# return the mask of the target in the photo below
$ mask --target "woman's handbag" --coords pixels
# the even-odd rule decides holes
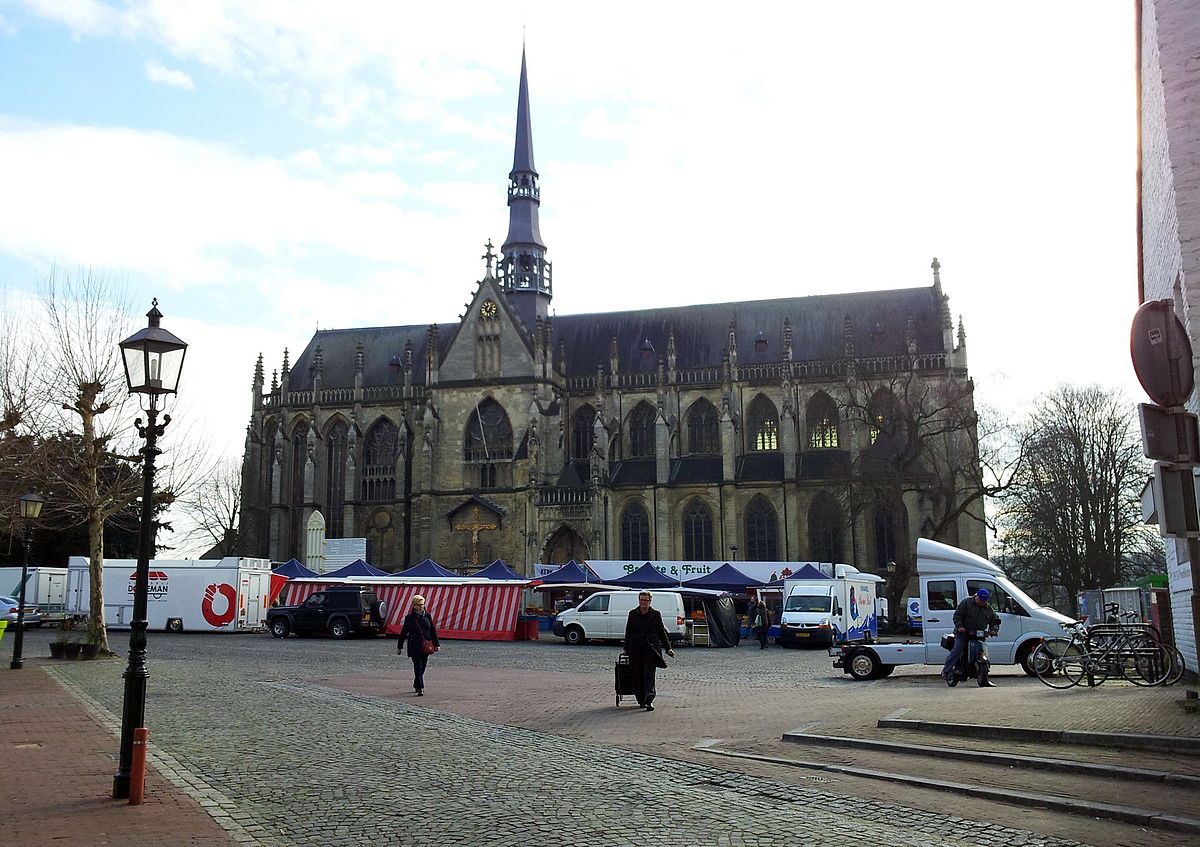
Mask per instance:
[[[430,639],[423,639],[421,647],[421,651],[422,655],[430,655],[436,652],[436,647]]]

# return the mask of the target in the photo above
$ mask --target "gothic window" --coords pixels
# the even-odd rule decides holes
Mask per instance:
[[[655,455],[655,424],[656,414],[654,408],[644,402],[638,404],[629,417],[629,428],[630,458],[651,457]]]
[[[327,432],[325,437],[326,447],[326,486],[325,509],[327,516],[327,537],[336,538],[343,537],[344,524],[343,519],[345,499],[345,479],[347,462],[348,428],[344,421],[338,420]]]
[[[586,459],[590,457],[594,434],[594,426],[596,411],[591,405],[585,405],[574,412],[572,428],[572,457],[576,459]]]
[[[513,455],[513,431],[507,415],[501,405],[490,397],[477,404],[470,417],[466,430],[464,442],[464,459],[470,462],[490,462],[496,460],[511,459]]]
[[[808,511],[808,521],[810,556],[813,560],[823,562],[844,562],[844,529],[845,521],[842,509],[834,497],[826,493],[821,493],[815,498]]]
[[[622,514],[620,525],[621,529],[621,557],[628,560],[648,560],[650,556],[649,533],[649,519],[645,508],[639,503],[635,502],[627,507]]]
[[[305,468],[308,455],[308,435],[309,427],[306,421],[300,421],[294,428],[292,434],[292,455],[291,459],[292,481],[291,500],[294,505],[303,505],[304,499]]]
[[[712,512],[698,496],[690,502],[683,515],[683,544],[684,552],[683,559],[687,561],[713,561],[713,525]]]
[[[717,409],[709,401],[701,399],[692,406],[688,414],[688,452],[692,454],[713,454],[720,453],[720,444]]]
[[[480,488],[485,489],[495,488],[497,485],[497,466],[493,463],[484,463],[479,466]]]
[[[765,497],[755,497],[746,510],[745,521],[746,559],[750,561],[778,561],[778,540],[777,517],[775,509]]]
[[[895,504],[877,503],[874,510],[875,558],[877,566],[884,566],[888,561],[897,562],[906,546],[906,512],[902,505]]]
[[[836,404],[826,393],[820,392],[811,399],[807,405],[806,420],[808,435],[808,445],[810,449],[838,448],[839,444],[838,423],[838,412]]]
[[[898,412],[894,395],[885,389],[880,389],[871,399],[868,410],[869,424],[869,442],[873,445],[877,443],[881,437],[887,438],[894,435],[898,422]]]
[[[778,436],[779,420],[777,411],[773,402],[764,395],[759,395],[750,405],[747,416],[748,420],[748,431],[751,442],[749,446],[752,451],[773,451],[778,449]]]
[[[398,457],[399,439],[399,429],[390,419],[382,418],[369,430],[365,442],[362,475],[362,499],[368,501],[386,501],[395,499],[396,479],[396,462]]]

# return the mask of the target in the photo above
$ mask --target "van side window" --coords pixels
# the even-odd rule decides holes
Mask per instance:
[[[594,595],[579,607],[580,611],[599,612],[607,611],[609,607],[610,595]]]
[[[1012,614],[1022,616],[1029,616],[1028,611],[1024,609],[1001,587],[990,581],[978,580],[968,580],[967,584],[969,594],[973,594],[980,588],[985,588],[990,592],[989,605],[998,613]]]
[[[957,586],[954,580],[929,581],[927,590],[928,594],[926,608],[931,611],[937,611],[954,610],[957,605]]]

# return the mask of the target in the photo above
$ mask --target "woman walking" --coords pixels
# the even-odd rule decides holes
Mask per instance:
[[[401,654],[403,648],[407,644],[407,654],[412,659],[414,670],[414,689],[417,696],[423,696],[424,682],[424,675],[429,655],[441,648],[432,617],[425,610],[425,598],[416,594],[412,599],[412,611],[406,615],[399,636],[397,646],[397,654]]]
[[[653,701],[656,695],[655,682],[656,668],[667,666],[661,652],[674,656],[660,613],[651,607],[652,596],[648,590],[638,594],[638,607],[631,610],[628,617],[624,645],[629,658],[633,687],[638,704],[648,711],[654,711]]]

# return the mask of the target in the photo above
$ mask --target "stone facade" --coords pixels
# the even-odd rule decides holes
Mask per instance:
[[[525,70],[522,66],[515,165],[509,176],[510,231],[499,255],[488,245],[484,278],[474,285],[465,313],[453,324],[318,331],[293,364],[285,351],[281,368],[267,384],[261,357],[255,370],[244,466],[241,535],[246,554],[305,559],[304,529],[319,513],[330,537],[366,536],[371,564],[392,570],[430,558],[451,569],[470,572],[499,558],[527,574],[536,562],[561,563],[570,559],[848,561],[868,570],[912,561],[916,537],[936,526],[939,539],[984,553],[980,503],[953,520],[938,520],[959,493],[938,485],[940,456],[954,478],[976,479],[973,398],[962,325],[955,334],[936,259],[930,287],[550,317],[550,268],[536,220],[540,197],[533,162]],[[928,391],[954,397],[964,425],[919,454],[898,461],[907,441],[904,408]]]
[[[1141,154],[1140,158],[1141,296],[1143,301],[1171,299],[1192,343],[1194,369],[1200,352],[1200,0],[1141,0],[1140,9]],[[1198,668],[1196,568],[1194,562],[1200,558],[1200,545],[1180,539],[1166,539],[1173,623],[1176,643],[1190,668]],[[1195,391],[1187,404],[1190,411],[1200,413],[1200,396]]]

